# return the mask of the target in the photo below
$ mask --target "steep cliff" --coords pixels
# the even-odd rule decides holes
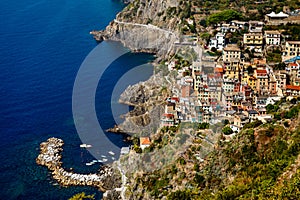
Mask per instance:
[[[156,53],[158,57],[164,57],[173,53],[174,51],[174,42],[178,40],[179,36],[180,25],[183,16],[179,14],[183,11],[179,5],[179,0],[135,0],[128,5],[124,10],[117,15],[116,19],[107,26],[105,30],[91,32],[96,40],[100,42],[104,40],[113,40],[122,42],[125,46],[130,48],[131,50],[141,52]]]
[[[148,80],[132,86],[130,86],[121,94],[119,102],[122,103],[134,106],[134,110],[126,114],[125,121],[118,126],[122,131],[130,134],[139,133],[137,134],[143,133],[147,134],[152,133],[159,127],[160,118],[163,113],[164,109],[164,101],[167,96],[170,95],[170,91],[167,88],[171,87],[169,84],[161,74],[154,75]]]

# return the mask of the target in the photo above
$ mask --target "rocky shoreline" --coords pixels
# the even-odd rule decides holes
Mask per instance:
[[[118,169],[113,168],[113,167],[108,165],[104,166],[100,169],[98,173],[91,174],[80,174],[70,171],[68,171],[62,167],[62,163],[61,159],[62,157],[61,153],[63,150],[62,148],[64,144],[63,140],[56,138],[50,138],[45,142],[40,143],[40,153],[36,160],[36,164],[45,166],[51,171],[52,177],[55,180],[62,186],[91,186],[96,188],[103,192],[109,191],[121,187],[121,176]]]

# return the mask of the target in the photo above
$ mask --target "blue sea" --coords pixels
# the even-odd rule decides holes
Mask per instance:
[[[1,162],[0,169],[0,199],[67,199],[76,193],[83,192],[96,195],[97,199],[102,198],[102,193],[93,188],[87,187],[71,187],[65,188],[55,185],[46,167],[37,165],[35,160],[39,152],[39,144],[52,136],[62,138],[65,143],[63,155],[63,161],[66,168],[72,168],[77,172],[88,173],[97,171],[99,164],[89,167],[84,164],[94,158],[88,151],[78,146],[82,143],[75,127],[72,112],[72,95],[75,79],[82,63],[92,50],[98,45],[88,33],[92,30],[104,29],[117,13],[123,9],[125,5],[121,1],[113,0],[18,0],[13,1],[3,0],[0,3],[0,93],[0,130],[1,138],[0,142],[1,150],[0,158]],[[151,62],[153,57],[147,54],[139,54],[127,53],[111,63],[103,75],[97,88],[95,100],[95,107],[99,123],[103,129],[113,127],[116,122],[111,110],[111,102],[117,103],[117,99],[112,100],[112,92],[120,78],[135,66]],[[127,51],[121,44],[107,41],[99,44],[101,58],[109,57],[117,50]],[[136,72],[136,79],[129,80],[124,83],[117,85],[120,91],[140,80],[146,80],[152,73],[152,65],[145,67],[142,71]],[[118,147],[126,146],[121,135],[107,133],[107,137]],[[118,105],[121,113],[129,108],[124,105]]]

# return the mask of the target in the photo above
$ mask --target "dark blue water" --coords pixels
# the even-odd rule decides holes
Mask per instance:
[[[88,33],[94,29],[103,29],[124,6],[120,1],[106,0],[29,0],[25,1],[21,0],[12,1],[2,0],[0,4],[0,92],[0,131],[1,137],[0,144],[1,148],[0,183],[0,199],[67,199],[76,193],[84,191],[89,194],[96,194],[97,198],[101,198],[101,193],[90,187],[76,187],[62,188],[58,186],[53,186],[52,181],[46,168],[35,164],[35,159],[38,154],[39,143],[52,136],[62,138],[65,142],[63,157],[64,165],[68,168],[72,167],[79,172],[92,172],[97,170],[99,166],[86,167],[84,163],[94,158],[88,152],[79,148],[80,141],[75,128],[72,113],[72,95],[73,85],[78,71],[82,62],[88,54],[97,44]],[[100,105],[96,105],[99,122],[103,128],[108,128],[113,126],[115,122],[111,112],[111,92],[120,77],[134,66],[148,62],[153,58],[149,55],[128,53],[113,63],[107,70],[103,78],[104,82],[97,90],[96,100]],[[122,136],[111,134],[107,136],[118,146],[127,145],[122,142]],[[120,45],[108,42],[102,44],[105,51],[111,48],[124,48]],[[151,73],[151,68],[147,68],[140,79],[146,79]]]

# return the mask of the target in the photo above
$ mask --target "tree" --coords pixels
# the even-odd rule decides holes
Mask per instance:
[[[225,126],[229,124],[230,123],[228,119],[225,119],[223,122],[223,123]]]
[[[274,109],[274,105],[270,104],[269,103],[266,107],[266,109],[267,113],[271,113]]]
[[[220,22],[224,21],[228,22],[234,20],[234,19],[238,20],[242,18],[242,14],[234,10],[225,10],[221,12],[213,14],[208,17],[207,22],[209,25],[216,24],[220,23]]]
[[[233,130],[228,126],[227,126],[223,128],[222,131],[225,135],[229,135],[233,133]]]
[[[202,33],[200,36],[201,39],[205,40],[209,40],[211,36],[209,33],[205,32],[206,33]]]
[[[297,103],[297,99],[295,98],[294,98],[289,101],[293,104],[296,104]]]
[[[207,123],[203,122],[205,123],[201,123],[198,125],[198,129],[209,129],[209,123]]]
[[[200,25],[204,27],[206,27],[206,23],[207,23],[205,19],[201,19],[203,20],[200,20]]]

